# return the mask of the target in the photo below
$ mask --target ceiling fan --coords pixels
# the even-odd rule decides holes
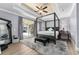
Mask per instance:
[[[44,6],[42,6],[38,7],[40,6],[35,6],[38,10],[34,12],[39,12],[41,16],[42,12],[47,13],[49,12],[47,10],[46,12],[47,6],[42,7]]]

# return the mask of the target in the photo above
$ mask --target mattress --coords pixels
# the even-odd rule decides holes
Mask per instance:
[[[47,35],[55,36],[54,35],[54,31],[39,31],[38,34]],[[56,33],[56,37],[57,39],[58,32],[57,30]]]

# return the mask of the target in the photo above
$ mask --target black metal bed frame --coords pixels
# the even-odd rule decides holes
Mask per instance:
[[[9,31],[9,36],[10,42],[8,44],[12,43],[12,27],[11,29],[12,26],[11,21],[3,18],[0,18],[0,20],[2,20],[8,22],[6,26],[10,29],[8,29]]]
[[[51,13],[43,16],[37,17],[35,22],[36,26],[35,24],[36,30],[36,38],[38,36],[37,29],[37,27],[38,19],[43,17],[48,16],[54,14],[54,20],[43,21],[45,22],[45,28],[47,26],[46,22],[50,21],[54,21],[54,28],[53,26],[54,32],[54,37],[56,40],[56,31],[59,31],[60,27],[60,20],[55,12],[53,13]],[[58,27],[56,27],[56,21],[58,21]],[[42,21],[44,20],[39,19]],[[57,20],[56,18],[57,16]]]

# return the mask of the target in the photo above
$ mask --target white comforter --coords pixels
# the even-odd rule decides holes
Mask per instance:
[[[39,31],[38,34],[49,35],[54,36],[54,31]],[[56,33],[56,37],[57,39],[58,32],[57,30]]]

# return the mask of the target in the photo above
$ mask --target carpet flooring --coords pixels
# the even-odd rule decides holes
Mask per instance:
[[[29,38],[31,39],[25,39],[21,41],[22,43],[29,47],[33,49],[39,53],[43,55],[68,55],[68,52],[67,43],[63,41],[57,40],[56,43],[56,45],[52,43],[54,42],[49,43],[45,46],[42,46],[44,45],[40,42],[38,42],[34,43],[34,38]]]

